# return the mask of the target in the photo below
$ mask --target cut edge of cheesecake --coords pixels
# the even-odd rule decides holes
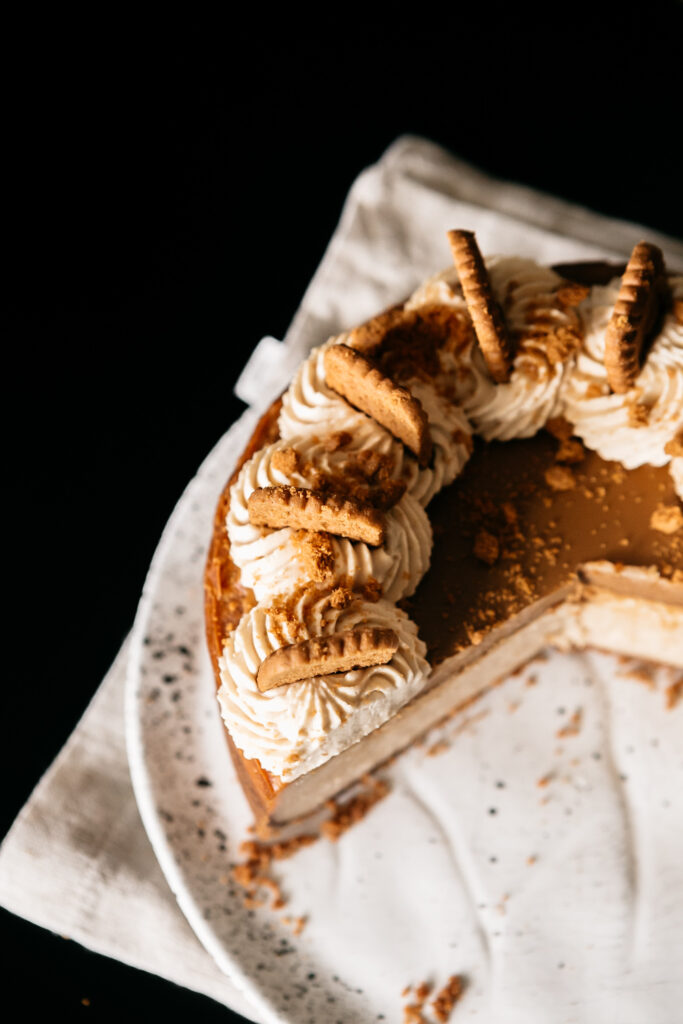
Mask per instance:
[[[549,646],[565,651],[590,648],[649,661],[662,661],[662,650],[667,652],[666,662],[683,665],[683,585],[664,581],[652,571],[636,569],[615,574],[610,563],[588,563],[574,582],[488,634],[481,644],[464,650],[435,666],[424,690],[380,727],[313,770],[286,784],[272,777],[257,762],[246,760],[229,739],[234,763],[254,813],[257,833],[263,837],[278,835],[282,827],[309,817],[327,800],[350,788],[356,781],[411,745],[414,741],[523,666]]]

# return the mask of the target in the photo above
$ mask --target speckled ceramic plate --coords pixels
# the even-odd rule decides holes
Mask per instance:
[[[266,906],[248,909],[230,874],[251,819],[224,742],[203,630],[202,575],[215,501],[257,419],[248,412],[213,451],[177,506],[153,562],[134,629],[127,695],[127,733],[134,786],[146,829],[177,900],[202,943],[252,1005],[258,1021],[318,1024],[403,1020],[406,986],[428,980],[437,990],[452,974],[466,978],[466,990],[452,1017],[496,1023],[570,1021],[672,1024],[683,1000],[680,954],[683,938],[683,707],[665,709],[664,689],[671,678],[661,669],[647,686],[626,666],[607,656],[553,654],[534,663],[395,761],[388,772],[392,793],[336,843],[322,840],[275,866],[288,906],[276,911]],[[302,932],[296,936],[286,917],[307,919]]]

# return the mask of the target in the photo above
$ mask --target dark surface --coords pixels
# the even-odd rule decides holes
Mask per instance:
[[[10,327],[5,352],[5,449],[9,602],[13,615],[3,648],[13,656],[3,685],[5,735],[0,835],[4,835],[37,780],[63,745],[131,625],[145,573],[166,519],[197,465],[242,408],[230,390],[255,341],[266,333],[282,337],[337,222],[345,195],[356,174],[406,131],[425,135],[493,174],[537,187],[600,211],[683,236],[683,209],[674,139],[680,132],[680,60],[683,8],[674,2],[643,6],[574,5],[551,22],[526,19],[511,5],[496,29],[490,8],[479,25],[463,15],[422,14],[404,30],[383,25],[355,27],[352,14],[336,10],[338,22],[305,31],[269,23],[218,31],[217,27],[142,30],[139,25],[39,23],[6,34],[4,149]],[[34,1011],[105,1021],[152,1011],[226,1021],[231,1015],[215,1003],[91,953],[2,912],[4,996]]]

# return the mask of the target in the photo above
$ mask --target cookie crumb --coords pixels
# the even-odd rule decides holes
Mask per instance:
[[[375,603],[380,600],[382,593],[381,585],[377,579],[373,577],[370,577],[363,586],[361,590],[361,593],[364,600],[370,603]]]
[[[586,285],[570,282],[557,288],[556,295],[557,300],[561,307],[571,307],[576,306],[590,295],[590,288]]]
[[[435,1019],[441,1024],[445,1024],[449,1019],[453,1009],[463,995],[465,988],[465,981],[463,977],[459,975],[453,975],[449,979],[445,986],[437,993],[435,998],[430,1005],[433,1011]]]
[[[565,418],[560,416],[551,418],[546,422],[545,427],[546,431],[548,432],[559,441],[566,441],[570,439],[573,433],[573,427]]]
[[[299,458],[298,454],[294,448],[291,447],[273,452],[271,459],[271,465],[274,470],[279,471],[289,476],[297,472],[299,468]]]
[[[291,917],[286,915],[281,918],[282,923],[291,928],[293,936],[297,937],[301,934],[307,922],[307,917],[305,916]]]
[[[586,454],[584,447],[580,440],[576,439],[566,439],[561,441],[560,445],[556,453],[555,458],[558,463],[572,464],[580,462],[585,458]]]
[[[576,481],[574,475],[566,466],[560,465],[554,465],[546,470],[544,475],[546,482],[550,488],[556,491],[572,490],[576,485]]]
[[[633,428],[645,427],[649,424],[650,408],[642,403],[632,402],[627,404],[627,413],[628,425]]]
[[[324,583],[330,580],[333,576],[335,561],[334,548],[329,533],[305,530],[299,530],[292,535],[309,578],[314,582]]]
[[[519,518],[517,510],[511,501],[504,501],[501,507],[506,523],[510,526],[516,525]]]
[[[666,687],[665,692],[665,705],[667,710],[671,710],[676,707],[679,702],[683,699],[683,674],[678,680]]]
[[[304,847],[316,841],[317,837],[309,833],[284,841],[269,844],[253,840],[247,840],[241,843],[240,852],[246,859],[232,867],[231,874],[234,881],[245,890],[244,905],[249,909],[265,905],[264,890],[272,895],[271,909],[281,909],[287,904],[279,884],[270,873],[272,862],[290,857]]]
[[[351,602],[353,596],[351,590],[345,586],[338,586],[333,589],[330,595],[330,606],[337,609],[342,609],[347,607]]]
[[[650,528],[665,534],[673,534],[683,527],[683,513],[678,505],[666,505],[660,504],[652,513],[650,519]]]
[[[403,1024],[427,1024],[426,1019],[422,1013],[424,1004],[432,989],[431,983],[424,981],[415,987],[412,1001],[404,1007]],[[410,984],[403,989],[402,996],[404,999],[411,995],[413,990]]]
[[[346,431],[339,431],[329,435],[323,443],[323,447],[326,451],[333,452],[345,447],[352,441],[352,435]]]
[[[676,436],[666,443],[664,452],[674,458],[681,457],[683,456],[683,431],[681,431]]]
[[[647,663],[636,662],[629,659],[624,659],[624,668],[617,673],[620,677],[632,679],[645,685],[651,689],[655,689],[656,685],[652,670],[653,666]]]
[[[560,729],[556,734],[558,738],[563,738],[578,735],[582,724],[583,716],[583,711],[580,707],[575,710],[567,724]]]
[[[342,804],[334,800],[327,801],[326,806],[331,813],[330,818],[321,825],[320,830],[322,836],[333,842],[337,842],[344,832],[364,818],[371,808],[388,794],[390,790],[388,783],[383,780],[369,776],[365,776],[362,781],[365,788],[353,798]]]
[[[481,529],[477,534],[474,543],[473,552],[476,558],[489,565],[493,565],[498,560],[500,553],[500,545],[498,540],[495,536],[485,529]]]

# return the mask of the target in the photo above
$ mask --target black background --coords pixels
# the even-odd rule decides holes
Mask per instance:
[[[205,455],[242,409],[231,388],[252,347],[264,333],[282,337],[337,222],[352,179],[403,132],[425,135],[494,175],[528,184],[606,213],[683,236],[683,206],[680,202],[683,9],[679,3],[597,4],[527,14],[511,5],[474,14],[461,7],[415,10],[408,21],[367,23],[358,13],[338,8],[317,24],[274,23],[264,10],[248,25],[180,25],[56,20],[12,27],[5,37],[3,139],[6,309],[11,317],[4,348],[5,496],[6,601],[12,612],[2,649],[10,656],[2,688],[4,730],[0,835],[4,835],[40,775],[64,744],[132,623],[148,564],[173,505]],[[237,1018],[209,1000],[100,957],[0,911],[4,997],[16,997],[29,1011],[105,1021],[157,1011],[225,1021]]]

